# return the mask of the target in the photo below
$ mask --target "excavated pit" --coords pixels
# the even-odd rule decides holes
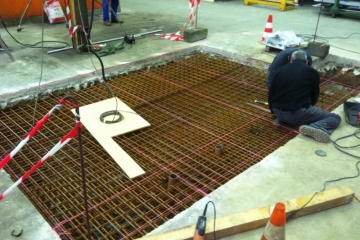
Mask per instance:
[[[266,71],[250,67],[222,58],[201,53],[196,53],[181,59],[175,59],[167,64],[149,69],[144,69],[121,76],[108,82],[114,94],[150,123],[151,127],[114,138],[117,143],[146,171],[146,175],[133,179],[129,179],[103,148],[97,142],[84,127],[82,136],[84,157],[86,168],[91,235],[93,239],[134,239],[144,235],[173,217],[253,165],[297,135],[295,129],[274,127],[271,114],[245,104],[256,100],[267,100],[267,90],[265,86]],[[62,239],[86,239],[87,235],[84,212],[78,145],[77,139],[73,139],[27,179],[20,188],[37,208]],[[53,114],[47,123],[9,163],[5,169],[15,181],[27,171],[55,145],[75,124],[74,117],[67,106],[57,114]],[[0,119],[0,148],[3,156],[14,148],[33,126],[34,102],[27,102],[1,112]],[[345,100],[358,94],[358,87],[336,81],[344,75],[336,74],[321,80],[321,95],[317,105],[328,110],[333,110]],[[45,99],[38,102],[35,117],[36,121],[40,119],[66,95],[74,95],[83,106],[112,97],[103,83],[95,85],[79,91],[72,91]],[[180,180],[167,191],[167,179],[170,173],[177,174]],[[222,157],[215,155],[215,147],[218,143],[224,147]]]

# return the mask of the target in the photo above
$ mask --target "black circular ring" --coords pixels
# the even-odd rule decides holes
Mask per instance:
[[[100,121],[106,124],[110,124],[119,122],[124,119],[123,115],[118,111],[114,110],[113,111],[109,111],[105,112],[100,115]],[[110,121],[106,120],[105,121],[105,117],[109,116],[112,115],[118,116],[119,117]]]

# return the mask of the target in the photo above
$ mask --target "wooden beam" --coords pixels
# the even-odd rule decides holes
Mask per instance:
[[[302,208],[311,198],[313,194],[294,199],[284,202],[286,206],[287,217],[296,218],[331,208],[343,205],[351,202],[354,197],[353,191],[346,187],[342,186],[319,193],[303,208]],[[247,231],[262,227],[265,227],[274,206],[267,206],[258,208],[216,219],[216,234],[218,239],[230,236]],[[170,240],[184,239],[189,240],[193,239],[195,228],[195,224],[190,226],[168,232],[141,238],[141,240]],[[206,240],[213,240],[213,220],[208,220],[206,228]],[[194,223],[198,220],[194,219]]]

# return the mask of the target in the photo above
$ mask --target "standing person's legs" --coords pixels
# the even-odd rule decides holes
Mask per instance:
[[[109,0],[102,0],[102,4],[103,18],[104,21],[108,21],[110,20],[109,16],[109,12],[108,3]]]
[[[119,0],[111,0],[111,9],[112,7],[111,14],[111,21],[117,20],[117,13],[119,4]]]

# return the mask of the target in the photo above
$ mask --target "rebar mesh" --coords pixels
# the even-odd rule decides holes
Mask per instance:
[[[267,91],[265,84],[266,72],[220,58],[198,53],[149,70],[140,70],[108,82],[114,94],[149,122],[151,127],[113,138],[146,172],[144,176],[129,180],[122,170],[85,128],[83,134],[83,148],[86,167],[91,234],[94,239],[131,239],[140,237],[162,224],[194,203],[253,165],[297,135],[293,128],[274,128],[272,116],[266,112],[246,105],[256,99],[267,101]],[[21,189],[63,239],[85,239],[87,230],[85,225],[78,146],[77,140],[73,139],[22,184]],[[10,162],[5,169],[9,172],[14,180],[21,176],[53,147],[74,125],[74,118],[68,109],[63,109],[57,114],[52,116],[48,122]],[[2,112],[0,118],[0,144],[2,153],[13,149],[21,138],[31,129],[33,116],[34,103],[27,103]],[[344,100],[359,93],[357,88],[336,83],[336,75],[328,79],[322,79],[321,94],[318,105],[331,111]],[[98,84],[76,92],[70,92],[66,95],[74,95],[83,106],[111,97],[104,85]],[[35,119],[39,119],[58,103],[61,95],[38,102]],[[170,173],[179,175],[180,181],[167,191],[167,178]],[[217,143],[224,146],[224,155],[218,158],[214,153],[214,147]],[[328,88],[335,84],[340,87],[332,88],[330,95]]]

